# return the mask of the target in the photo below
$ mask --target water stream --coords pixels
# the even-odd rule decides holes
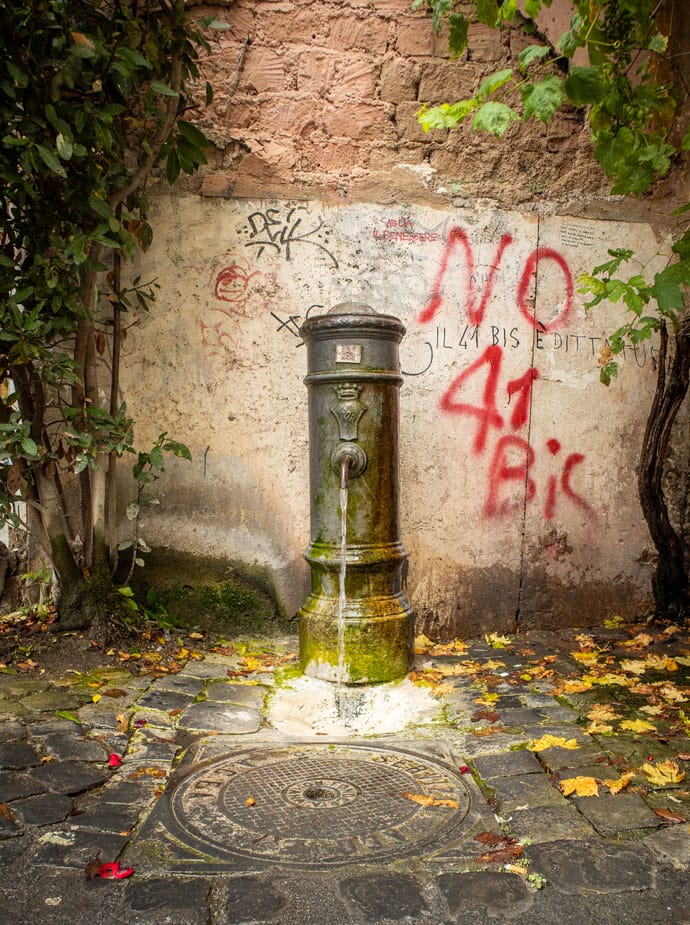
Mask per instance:
[[[346,560],[347,542],[347,523],[348,487],[340,487],[341,534],[339,586],[339,592],[337,616],[338,646],[338,658],[336,680],[336,704],[339,716],[341,713],[342,699],[345,670],[345,618],[346,596],[346,578],[347,564]]]

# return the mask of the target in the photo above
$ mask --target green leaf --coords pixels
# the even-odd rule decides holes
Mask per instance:
[[[56,144],[58,155],[64,160],[70,160],[73,154],[73,145],[70,139],[61,133],[59,133],[56,138]]]
[[[554,75],[549,75],[536,84],[529,84],[522,89],[525,119],[529,119],[532,115],[547,125],[552,119],[554,114],[561,105],[563,98],[563,85],[561,79]]]
[[[600,380],[605,386],[609,386],[613,378],[618,377],[619,365],[616,361],[611,361],[600,369]]]
[[[668,38],[660,33],[655,33],[650,39],[647,45],[649,50],[662,55],[666,50],[668,45]]]
[[[473,129],[481,129],[489,132],[493,134],[497,137],[501,137],[506,131],[512,121],[520,121],[519,115],[512,109],[508,106],[502,103],[492,101],[483,104],[475,115],[472,124]]]
[[[550,50],[547,46],[537,45],[532,45],[525,48],[519,53],[518,58],[519,70],[524,75],[531,64],[544,58],[549,55]]]
[[[464,52],[467,46],[469,22],[463,15],[454,13],[450,15],[448,20],[449,30],[449,48],[452,58],[457,58]]]
[[[36,149],[41,159],[50,171],[65,179],[67,178],[66,171],[56,156],[47,148],[41,145],[36,145]]]
[[[21,441],[21,447],[24,454],[31,458],[37,458],[39,455],[38,447],[34,440],[27,436],[25,436]]]
[[[214,98],[214,93],[212,85],[207,80],[205,90],[205,100],[206,106],[209,106],[212,102]]]
[[[14,82],[18,87],[23,89],[28,87],[30,78],[28,72],[14,62],[8,60],[6,63],[7,68]]]
[[[154,92],[164,96],[173,97],[178,97],[179,93],[166,84],[155,80],[151,82],[150,87]]]
[[[126,509],[126,516],[128,520],[132,520],[136,519],[139,514],[140,510],[140,505],[136,502],[131,502]]]
[[[565,92],[569,100],[576,105],[589,105],[600,101],[607,92],[608,86],[601,67],[591,65],[573,67],[565,81]]]
[[[57,710],[53,713],[59,717],[70,721],[75,723],[80,724],[80,720],[73,712],[65,710]]]
[[[488,76],[482,83],[478,89],[476,95],[476,99],[483,100],[511,80],[513,73],[512,67],[494,73]]]

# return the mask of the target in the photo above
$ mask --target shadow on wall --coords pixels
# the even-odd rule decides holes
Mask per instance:
[[[296,631],[296,624],[291,623],[279,599],[269,570],[262,566],[195,555],[159,546],[148,554],[145,568],[138,570],[132,580],[133,591],[143,599],[147,598],[170,614],[172,618],[182,626],[194,627],[227,635],[248,634],[274,635]]]

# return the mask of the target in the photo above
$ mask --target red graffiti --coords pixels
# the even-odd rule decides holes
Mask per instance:
[[[239,258],[240,261],[225,267],[219,271],[216,277],[214,289],[214,296],[221,301],[235,303],[246,302],[250,282],[253,277],[263,275],[258,271],[251,271],[248,262]]]
[[[539,371],[535,368],[531,367],[523,376],[508,383],[507,388],[508,399],[509,403],[516,392],[518,393],[518,398],[513,410],[511,417],[511,427],[515,430],[519,430],[528,420],[531,399],[532,385],[535,379],[539,378]]]
[[[547,332],[553,331],[565,323],[573,303],[574,293],[574,286],[572,274],[564,257],[558,252],[552,248],[538,247],[528,258],[519,281],[517,293],[517,306],[525,318],[540,331]],[[544,324],[535,317],[534,308],[530,309],[530,301],[534,306],[535,298],[533,287],[536,283],[537,272],[540,262],[552,259],[561,270],[564,277],[566,293],[565,298],[559,311],[550,323]]]
[[[496,392],[502,357],[501,347],[490,346],[477,360],[454,380],[440,401],[440,406],[443,411],[453,414],[468,414],[475,417],[480,422],[473,441],[473,448],[476,453],[481,453],[485,446],[490,426],[501,428],[504,422],[496,407]],[[489,366],[483,393],[483,405],[479,407],[465,402],[458,402],[455,396],[459,393],[467,379],[485,364]]]
[[[489,471],[489,487],[487,499],[484,508],[484,514],[489,517],[504,515],[522,506],[523,495],[527,501],[531,501],[536,492],[536,485],[528,473],[534,462],[534,451],[524,439],[513,435],[504,435],[497,441]],[[519,484],[520,494],[517,500],[501,499],[499,494],[502,486],[511,482]],[[515,448],[524,460],[516,464],[509,461],[508,448]]]
[[[505,249],[513,241],[509,233],[502,236],[492,263],[479,306],[475,306],[476,293],[475,288],[475,275],[474,254],[467,233],[458,226],[454,226],[449,233],[434,284],[434,290],[419,318],[420,323],[426,323],[433,318],[443,301],[443,287],[449,261],[458,244],[464,249],[466,271],[468,282],[466,291],[467,301],[467,315],[471,324],[479,325],[483,318],[485,310],[492,293],[495,277]]]
[[[506,425],[497,403],[504,349],[497,345],[490,345],[475,362],[455,378],[440,400],[440,407],[447,414],[464,415],[474,419],[477,425],[472,444],[472,452],[478,456],[484,452],[492,428],[500,432]],[[488,489],[483,511],[486,517],[504,516],[535,499],[537,495],[536,473],[538,460],[533,446],[525,439],[513,434],[500,434],[494,446],[488,471]],[[597,515],[587,501],[571,485],[572,471],[586,459],[581,453],[571,453],[566,458],[559,474],[549,474],[546,482],[543,515],[548,520],[554,519],[559,496],[564,496],[594,519]],[[512,430],[518,431],[528,423],[533,383],[539,378],[539,371],[531,366],[523,375],[507,383],[505,389],[509,406],[513,398],[517,396],[508,424]],[[485,374],[481,405],[460,400],[461,391],[475,374]],[[544,443],[550,457],[556,457],[561,452],[561,442],[555,438],[550,438]]]

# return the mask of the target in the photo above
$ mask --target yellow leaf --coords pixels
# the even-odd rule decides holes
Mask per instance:
[[[440,806],[458,809],[459,807],[458,802],[450,799],[439,799],[423,794],[414,794],[407,792],[402,792],[402,796],[423,806]]]
[[[193,640],[200,640],[204,638],[204,634],[197,632],[192,632],[188,634],[188,638],[192,639]]]
[[[562,686],[562,691],[565,693],[578,693],[583,692],[592,688],[592,683],[584,680],[572,680],[568,681],[565,681]]]
[[[652,731],[656,731],[656,727],[651,723],[647,721],[639,719],[634,720],[626,720],[620,723],[620,727],[623,729],[629,730],[636,733],[642,733]]]
[[[618,779],[612,780],[603,780],[602,782],[609,790],[614,795],[624,789],[635,776],[635,771],[629,771],[621,775]]]
[[[608,704],[601,704],[597,703],[592,705],[591,709],[587,712],[587,718],[596,723],[601,722],[605,722],[617,719],[618,715],[614,707]]]
[[[596,651],[586,651],[570,652],[571,656],[578,661],[584,664],[591,665],[595,664],[598,660],[600,653]]]
[[[500,699],[500,695],[496,693],[490,692],[486,692],[479,698],[475,698],[475,703],[487,706],[491,706],[495,703]]]
[[[589,675],[584,676],[584,680],[596,685],[606,686],[617,685],[625,687],[631,686],[635,681],[622,674],[617,674],[609,672],[602,675]]]
[[[613,727],[607,724],[600,723],[596,722],[592,722],[586,729],[587,734],[591,735],[600,734],[608,734],[613,732]]]
[[[654,641],[651,635],[644,633],[640,633],[632,639],[621,643],[622,646],[628,648],[646,648]]]
[[[593,636],[586,634],[579,634],[574,637],[575,640],[582,649],[595,648],[596,644]]]
[[[653,716],[659,715],[663,713],[663,707],[659,706],[646,705],[639,708],[639,711],[647,714]]]
[[[667,785],[681,782],[685,776],[685,772],[680,770],[679,765],[671,759],[667,759],[654,765],[648,764],[643,764],[642,769],[652,785],[662,787]]]
[[[690,666],[690,657],[686,656],[676,656],[675,661],[679,664],[685,666]]]
[[[566,797],[574,793],[578,797],[595,796],[599,796],[599,791],[598,782],[596,778],[585,776],[578,776],[578,777],[561,780],[559,786]]]
[[[253,796],[249,796],[245,801],[245,805],[248,807],[255,806],[256,802],[255,798]]]
[[[93,696],[92,694],[92,701],[93,703],[97,703],[102,699],[102,695],[98,694],[94,694]]]
[[[647,665],[644,660],[622,659],[619,666],[625,671],[638,675],[644,674],[647,670]]]
[[[425,635],[421,634],[414,638],[414,654],[424,654],[428,648],[430,648],[433,644],[431,640]]]
[[[558,747],[573,750],[581,748],[574,738],[567,740],[563,737],[558,737],[550,734],[546,734],[539,739],[530,741],[527,746],[528,750],[535,751],[542,751],[554,747]]]
[[[496,633],[485,634],[485,640],[492,648],[503,649],[510,645],[511,641],[510,637]]]
[[[677,662],[673,659],[667,656],[657,655],[651,653],[646,656],[645,662],[648,668],[654,670],[674,672],[678,670]]]

